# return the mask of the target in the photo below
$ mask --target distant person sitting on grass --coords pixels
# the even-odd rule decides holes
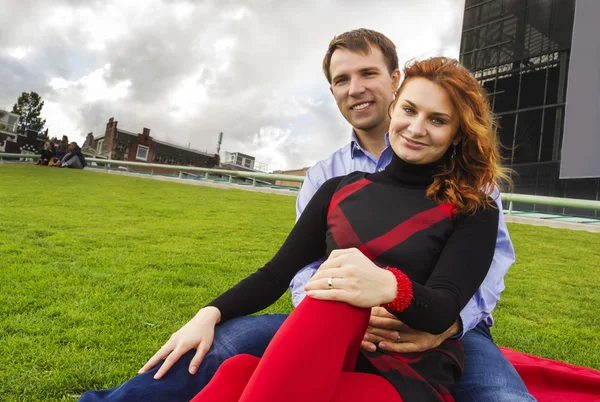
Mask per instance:
[[[46,144],[45,149],[40,152],[41,156],[37,163],[37,165],[48,165],[52,160],[56,158],[56,153],[57,151],[55,145],[53,141],[48,141]]]
[[[53,166],[66,168],[70,168],[83,169],[86,165],[86,161],[84,157],[81,152],[81,148],[77,144],[76,142],[71,142],[68,146],[67,150],[68,150],[67,154],[59,161],[56,162]]]
[[[61,140],[58,145],[57,153],[56,157],[60,159],[68,152],[68,148],[69,142],[68,137],[65,135],[63,135]]]

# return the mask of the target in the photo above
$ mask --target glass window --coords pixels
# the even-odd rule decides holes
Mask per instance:
[[[507,114],[499,117],[499,126],[498,133],[500,141],[502,145],[500,150],[503,161],[506,165],[512,163],[511,160],[513,140],[514,129],[515,119],[516,114]]]
[[[477,25],[477,11],[478,7],[476,7],[465,11],[464,15],[463,26],[463,30],[469,29]]]
[[[103,144],[103,140],[99,140],[97,146],[97,153],[101,153],[102,151]]]
[[[548,109],[545,109],[544,116],[544,125],[542,134],[542,138],[540,162],[552,161],[552,157],[554,140],[556,124],[557,110],[559,108],[552,108]]]
[[[575,10],[575,0],[554,0],[552,3],[551,27],[550,38],[555,44],[555,48],[562,50],[570,47],[573,29]]]
[[[512,74],[508,76],[499,77],[497,81],[494,105],[494,111],[497,113],[516,110],[517,105],[517,101],[519,78],[519,74]]]
[[[558,99],[559,74],[560,70],[558,66],[551,66],[548,71],[548,80],[547,87],[546,100],[545,104],[552,104],[557,103]]]
[[[504,12],[505,14],[512,13],[525,7],[527,3],[521,0],[503,0],[504,6]]]
[[[519,113],[516,122],[515,144],[513,164],[538,162],[539,147],[541,132],[542,114],[542,110],[534,110],[536,111],[523,112]]]
[[[546,73],[546,69],[536,70],[531,70],[527,71],[522,74],[519,108],[521,109],[543,105],[544,101],[544,89]]]
[[[148,147],[142,145],[138,145],[137,149],[136,158],[138,160],[140,160],[147,161],[148,157],[149,149]]]

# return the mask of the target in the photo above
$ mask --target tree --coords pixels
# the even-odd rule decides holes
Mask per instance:
[[[21,115],[20,119],[19,126],[17,131],[22,134],[25,134],[26,130],[29,129],[37,131],[40,136],[48,136],[48,130],[43,130],[46,120],[39,117],[44,104],[44,102],[36,92],[27,93],[23,92],[16,103],[13,107],[12,112]]]

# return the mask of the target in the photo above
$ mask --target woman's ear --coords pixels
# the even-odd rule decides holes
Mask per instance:
[[[456,146],[462,141],[462,135],[459,133],[457,133],[452,143],[455,147]]]

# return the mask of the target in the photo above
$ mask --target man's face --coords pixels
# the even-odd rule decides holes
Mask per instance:
[[[341,48],[335,50],[332,56],[330,65],[331,81],[331,91],[342,114],[355,130],[366,132],[386,132],[389,125],[388,109],[393,99],[393,93],[397,88],[400,76],[399,69],[390,74],[387,68],[383,54],[377,46],[372,46],[369,54],[360,54]]]

